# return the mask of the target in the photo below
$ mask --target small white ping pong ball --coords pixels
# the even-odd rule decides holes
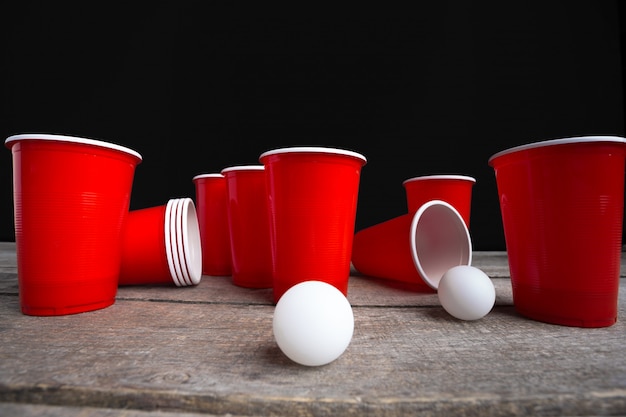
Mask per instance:
[[[495,303],[495,288],[492,281],[484,272],[477,268],[467,265],[459,265],[448,270],[442,277],[438,286],[438,297],[443,308],[450,314],[458,319],[470,321],[480,319],[490,312]]]
[[[294,362],[307,366],[319,366],[327,364],[341,356],[348,346],[352,338],[354,327],[354,320],[352,308],[344,294],[332,285],[319,281],[306,281],[295,285],[285,292],[278,301],[275,307],[273,322],[273,331],[275,340],[282,352]]]

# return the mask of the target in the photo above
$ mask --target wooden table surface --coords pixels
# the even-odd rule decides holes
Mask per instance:
[[[357,416],[440,415],[449,416],[574,415],[626,415],[626,342],[624,277],[621,282],[618,322],[611,327],[591,329],[546,324],[518,316],[513,307],[506,252],[473,252],[473,264],[491,276],[496,289],[496,304],[489,314],[478,321],[458,321],[443,310],[435,294],[419,293],[396,287],[392,282],[360,276],[356,272],[351,275],[348,296],[356,320],[352,341],[342,356],[324,367],[305,367],[288,360],[277,347],[272,334],[273,303],[270,291],[235,287],[229,277],[204,276],[200,284],[193,287],[157,286],[120,286],[115,304],[104,309],[73,315],[50,317],[27,316],[20,313],[14,243],[0,241],[0,416],[51,416],[177,416],[214,415]]]

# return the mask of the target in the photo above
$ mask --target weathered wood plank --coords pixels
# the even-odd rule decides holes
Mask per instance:
[[[518,317],[510,307],[499,307],[478,322],[456,321],[439,308],[399,308],[355,307],[355,335],[347,351],[336,361],[324,367],[306,368],[288,361],[276,347],[271,332],[272,306],[163,303],[122,300],[104,310],[72,316],[37,318],[16,314],[15,297],[3,297],[2,324],[3,345],[0,349],[0,401],[117,408],[180,410],[198,412],[246,414],[323,415],[337,411],[362,415],[387,415],[391,410],[430,413],[445,411],[447,415],[464,415],[470,409],[485,415],[525,414],[546,415],[545,407],[567,413],[626,410],[626,361],[623,354],[624,326],[621,321],[607,329],[577,329],[538,323]]]
[[[31,404],[6,403],[0,403],[0,415],[8,417],[150,417],[156,413],[152,411],[119,409],[86,407],[58,406]],[[173,412],[158,411],[158,417],[208,417],[217,416],[213,414],[199,413]],[[231,414],[229,417],[239,417]]]
[[[387,416],[403,415],[490,416],[521,415],[577,415],[626,414],[626,325],[622,319],[609,328],[585,329],[546,324],[522,318],[513,310],[508,277],[494,278],[498,299],[493,311],[481,320],[466,322],[452,318],[439,305],[435,294],[407,292],[383,280],[352,276],[348,295],[355,315],[355,331],[351,344],[341,357],[326,366],[310,368],[294,364],[281,353],[274,341],[271,327],[273,308],[269,290],[252,290],[233,286],[228,277],[205,277],[197,287],[120,287],[115,305],[105,309],[70,316],[33,317],[20,314],[15,270],[0,274],[0,412],[17,408],[27,413],[44,410],[51,415],[86,415],[139,416],[148,411],[247,415],[325,416],[330,415]],[[482,270],[504,270],[507,258],[502,253],[474,255]],[[620,291],[620,318],[626,315],[626,297],[623,278]]]

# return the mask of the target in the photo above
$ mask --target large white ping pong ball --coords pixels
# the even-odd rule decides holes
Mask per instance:
[[[344,294],[332,285],[319,281],[306,281],[295,285],[283,294],[276,304],[273,319],[273,331],[275,340],[282,352],[294,362],[307,366],[319,366],[327,364],[341,356],[348,346],[352,338],[354,327],[354,320],[352,308]]]
[[[479,269],[468,265],[459,265],[450,269],[442,276],[437,289],[440,302],[444,309],[450,314],[458,319],[470,321],[480,319],[490,312],[495,303],[495,288],[489,276]]]

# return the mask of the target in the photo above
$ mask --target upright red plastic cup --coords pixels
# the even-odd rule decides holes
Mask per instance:
[[[352,262],[356,270],[365,275],[407,283],[412,290],[430,292],[437,289],[441,278],[446,271],[455,266],[472,264],[472,245],[470,235],[463,218],[453,206],[441,200],[433,200],[423,204],[416,212],[405,214],[358,231],[354,236]]]
[[[366,164],[366,158],[358,153],[341,149],[321,147],[291,147],[272,150],[260,155],[260,161],[265,165],[267,185],[271,233],[273,265],[273,291],[275,303],[293,285],[310,280],[319,280],[331,284],[347,296],[351,257],[361,168]]]
[[[238,286],[252,288],[272,288],[273,282],[269,218],[267,208],[267,196],[265,174],[265,169],[263,165],[243,165],[225,168],[220,172],[226,177],[228,200],[228,223],[230,235],[233,283]]]
[[[470,176],[447,174],[439,175],[428,175],[409,178],[402,183],[405,189],[408,209],[408,213],[414,213],[425,203],[432,200],[440,200],[445,201],[452,205],[459,213],[463,218],[468,228],[470,224],[470,219],[472,196],[472,190],[476,180]]]
[[[4,145],[12,150],[15,223],[19,293],[21,311],[26,315],[47,316],[73,314],[104,308],[113,304],[116,296],[121,262],[123,229],[128,214],[131,190],[136,166],[142,161],[141,155],[131,149],[103,141],[69,136],[44,134],[22,134],[8,137]]]
[[[227,195],[226,180],[220,172],[196,175],[192,180],[195,186],[196,208],[200,230],[202,246],[202,271],[203,275],[220,276],[230,276],[232,272],[231,265],[231,253],[227,211]]]
[[[497,185],[509,263],[515,309],[522,315],[535,320],[560,325],[580,327],[605,327],[613,325],[617,319],[618,296],[624,201],[624,182],[626,151],[626,139],[613,136],[584,136],[536,142],[508,149],[493,155],[488,162],[494,169]]]

